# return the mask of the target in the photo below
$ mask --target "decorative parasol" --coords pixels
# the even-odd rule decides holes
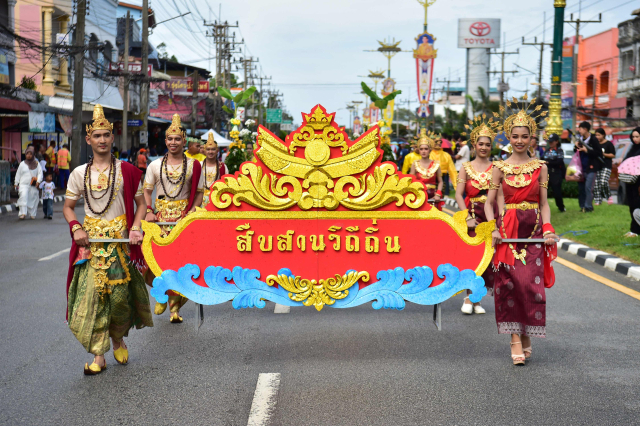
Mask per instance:
[[[623,161],[618,168],[618,173],[622,174],[626,174],[636,176],[640,176],[640,156],[634,156]]]

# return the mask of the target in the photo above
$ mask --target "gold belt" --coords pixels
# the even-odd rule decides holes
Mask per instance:
[[[430,184],[425,184],[427,190],[428,189],[435,189],[437,188],[436,185]]]
[[[90,238],[103,239],[122,238],[121,233],[122,231],[127,229],[126,213],[111,220],[108,220],[86,216],[85,217],[83,225],[83,229],[87,232]]]
[[[188,200],[176,200],[160,199],[156,199],[155,206],[158,212],[162,213],[164,219],[176,219],[181,217],[183,212],[188,206]]]
[[[470,198],[470,201],[474,203],[485,203],[487,199],[487,196],[483,195],[483,196],[472,198]]]
[[[506,204],[505,208],[508,209],[519,209],[524,211],[527,210],[539,209],[538,203],[531,203],[524,201],[523,202],[516,204]]]

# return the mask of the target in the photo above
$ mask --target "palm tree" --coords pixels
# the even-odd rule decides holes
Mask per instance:
[[[466,95],[466,99],[469,100],[471,107],[473,116],[482,113],[489,115],[493,112],[498,112],[500,104],[498,101],[494,101],[490,100],[490,97],[482,87],[478,87],[478,93],[480,99],[476,100],[470,95]]]

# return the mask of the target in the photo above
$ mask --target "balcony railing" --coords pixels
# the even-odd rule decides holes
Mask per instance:
[[[635,76],[635,77],[624,79],[620,79],[618,82],[618,93],[620,93],[640,89],[640,76]]]

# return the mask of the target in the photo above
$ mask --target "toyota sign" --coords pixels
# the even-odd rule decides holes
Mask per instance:
[[[500,19],[459,19],[458,44],[458,48],[496,48],[500,46]]]

